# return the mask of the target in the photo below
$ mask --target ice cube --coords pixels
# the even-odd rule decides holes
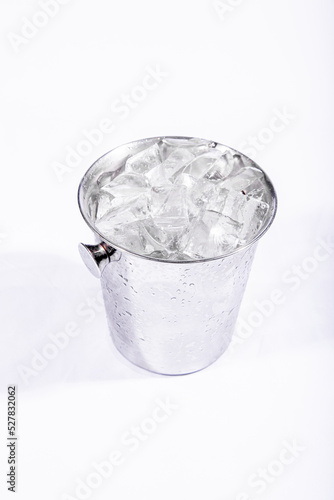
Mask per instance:
[[[248,198],[245,203],[241,210],[241,215],[243,222],[243,228],[240,234],[240,239],[244,242],[249,241],[254,238],[261,228],[262,227],[269,210],[269,205],[262,201],[255,198]]]
[[[208,211],[204,214],[202,221],[210,228],[209,239],[210,255],[220,255],[228,250],[232,250],[238,245],[240,233],[242,229],[243,225],[231,218],[216,212]]]
[[[122,164],[115,170],[101,173],[99,177],[97,179],[97,183],[100,188],[102,188],[106,185],[113,181],[124,169],[124,165]]]
[[[193,220],[182,236],[180,240],[178,248],[179,252],[185,253],[193,258],[207,258],[218,257],[223,254],[236,248],[239,241],[239,233],[242,226],[235,221],[216,212],[212,211],[205,211],[202,217]]]
[[[96,226],[103,234],[109,230],[119,225],[126,224],[146,218],[148,214],[148,198],[144,195],[132,199],[128,199],[120,205],[114,205],[115,197],[110,204],[110,208],[105,211],[101,217],[96,219]]]
[[[162,143],[167,145],[169,146],[174,150],[177,148],[189,148],[187,149],[194,147],[202,146],[209,147],[207,146],[213,142],[211,140],[211,142],[204,139],[197,138],[193,138],[171,137],[165,137],[162,139]]]
[[[153,195],[151,201],[151,213],[155,223],[158,226],[168,235],[169,241],[168,248],[172,250],[175,244],[175,240],[188,224],[190,215],[186,197],[186,192],[187,188],[184,186],[176,186],[174,185],[167,188],[152,190]]]
[[[179,171],[195,157],[189,150],[185,149],[178,148],[173,151],[165,161],[152,169],[146,174],[151,186],[161,186],[164,184],[169,185],[174,179],[174,175]]]
[[[167,186],[158,186],[151,189],[150,196],[150,207],[152,216],[154,216],[162,211],[165,204],[170,193],[173,188],[172,184]]]
[[[126,161],[125,168],[125,172],[134,172],[138,174],[142,174],[148,172],[148,171],[162,162],[159,146],[156,144],[147,148],[132,156]]]
[[[181,217],[187,219],[188,217],[188,210],[186,197],[186,193],[187,189],[185,186],[181,185],[182,186],[172,186],[165,202],[165,203],[160,212],[157,213],[157,215],[163,215],[167,217]]]
[[[224,189],[220,189],[216,188],[213,192],[205,206],[206,209],[212,211],[219,212],[217,213],[222,213],[228,194],[228,190]]]
[[[109,231],[109,238],[111,242],[120,247],[133,252],[141,255],[145,255],[147,251],[147,246],[141,235],[141,230],[140,221],[135,220],[127,223],[125,222]]]
[[[101,193],[98,200],[96,214],[95,219],[101,219],[112,207],[113,196],[112,196],[108,193]]]
[[[181,173],[175,177],[174,185],[182,185],[186,186],[188,190],[194,187],[196,183],[197,182],[195,178],[190,175],[186,173]]]
[[[212,150],[195,157],[182,171],[182,173],[186,173],[197,179],[204,177],[208,172],[214,164],[222,155],[220,151],[213,149]]]
[[[122,174],[117,177],[111,182],[103,187],[100,192],[102,201],[104,195],[108,194],[110,198],[109,209],[110,211],[121,210],[128,205],[134,205],[137,199],[149,195],[149,186],[148,182],[144,177],[137,174],[129,173],[131,174]]]
[[[245,164],[240,154],[233,154],[233,161],[232,159],[233,164],[233,168],[235,173],[245,168]]]
[[[153,245],[156,250],[162,251],[167,249],[170,243],[168,235],[163,231],[159,225],[157,225],[155,221],[150,217],[141,221],[142,232],[142,236]]]
[[[171,183],[167,175],[166,168],[165,170],[164,165],[163,163],[154,167],[146,173],[146,177],[151,187],[159,187],[165,185],[171,184]]]
[[[198,259],[202,258],[206,256],[208,252],[208,242],[210,231],[204,222],[199,218],[197,218],[192,220],[189,226],[185,230],[178,240],[177,249],[179,254],[185,254],[189,255],[191,259]]]
[[[146,191],[149,186],[149,184],[145,177],[140,175],[136,173],[125,173],[116,177],[114,180],[107,184],[102,188],[102,192],[107,192],[114,197],[132,198],[142,194]]]
[[[160,145],[160,149],[163,160],[169,157],[169,155],[177,149],[181,147],[184,151],[187,150],[196,156],[197,155],[205,152],[215,147],[217,145],[213,141],[209,141],[195,138],[191,138],[187,139],[173,137],[169,138],[162,138]]]
[[[225,198],[224,204],[222,206],[221,213],[226,216],[241,223],[242,223],[243,217],[242,213],[242,209],[247,200],[245,195],[240,191],[236,191],[232,190],[232,191],[222,188],[220,192]]]
[[[214,195],[216,190],[215,184],[209,180],[205,179],[198,179],[195,183],[188,191],[189,200],[192,201],[195,206],[200,207],[207,204]],[[186,175],[188,174],[183,174]]]
[[[174,180],[179,172],[181,172],[182,168],[193,160],[195,156],[190,150],[178,148],[171,152],[171,153],[168,157],[162,164],[163,168],[165,169],[166,175],[169,179]]]
[[[165,186],[151,189],[151,213],[155,216],[179,216],[187,218],[188,210],[186,202],[186,193],[187,189],[186,186],[180,185],[173,185],[169,186]]]
[[[108,236],[115,234],[115,230],[119,230],[123,226],[138,221],[137,217],[129,207],[127,209],[115,211],[109,211],[104,214],[101,218],[96,221],[96,226],[100,233],[108,238]]]
[[[92,222],[95,222],[97,214],[99,201],[101,196],[99,192],[94,190],[95,191],[91,191],[87,201],[87,204],[88,214]]]
[[[239,171],[236,175],[229,177],[223,182],[222,187],[232,190],[239,191],[244,191],[246,195],[248,191],[256,189],[264,189],[263,180],[263,173],[259,169],[251,167],[245,167],[244,169]]]
[[[174,184],[176,186],[182,186],[186,187],[185,195],[186,197],[186,203],[188,207],[189,216],[193,217],[197,216],[199,210],[208,200],[214,188],[214,185],[204,179],[199,181],[194,178],[190,175],[185,173],[180,173],[176,178]]]
[[[220,157],[214,162],[212,166],[205,175],[205,177],[211,180],[216,181],[220,181],[225,179],[233,173],[237,173],[237,169],[235,165],[233,157],[230,153],[226,153]]]

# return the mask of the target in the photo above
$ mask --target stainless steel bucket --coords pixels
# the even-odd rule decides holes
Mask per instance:
[[[104,239],[92,222],[87,203],[90,190],[101,173],[109,169],[116,170],[125,157],[153,144],[162,138],[152,138],[133,142],[119,147],[109,152],[92,165],[83,178],[79,188],[79,207],[85,220],[95,235],[96,245],[79,244],[79,250],[85,264],[94,275],[100,278],[109,328],[115,346],[123,356],[136,365],[150,371],[162,374],[177,375],[191,373],[202,369],[214,362],[227,348],[231,340],[243,294],[245,289],[258,240],[267,230],[275,217],[277,202],[275,191],[269,178],[264,174],[270,195],[270,208],[262,229],[247,246],[240,248],[227,256],[189,262],[172,262],[138,255],[118,247],[112,242]],[[249,159],[238,153],[250,163]]]

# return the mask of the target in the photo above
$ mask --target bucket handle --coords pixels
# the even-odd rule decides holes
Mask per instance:
[[[90,245],[79,243],[78,249],[81,257],[85,265],[94,277],[100,278],[105,267],[109,264],[111,256],[116,252],[116,249],[107,245],[106,243],[102,242],[96,245]]]

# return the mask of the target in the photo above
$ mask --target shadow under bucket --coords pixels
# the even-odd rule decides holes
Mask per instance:
[[[101,280],[108,323],[113,342],[122,355],[137,366],[153,372],[169,375],[188,374],[205,368],[222,355],[230,343],[258,241],[271,225],[276,214],[277,200],[272,183],[265,173],[251,160],[237,151],[220,144],[209,142],[215,150],[235,155],[244,162],[244,166],[255,168],[261,171],[268,209],[262,224],[249,241],[222,255],[183,261],[176,261],[139,254],[110,240],[96,226],[89,200],[102,175],[107,172],[118,174],[127,159],[141,151],[163,141],[197,141],[197,139],[182,137],[157,137],[137,141],[115,148],[95,162],[82,179],[79,189],[79,206],[84,219],[95,235],[96,245],[79,245],[80,254],[89,270]]]

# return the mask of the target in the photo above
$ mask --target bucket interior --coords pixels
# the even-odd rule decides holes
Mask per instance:
[[[83,217],[87,224],[98,237],[100,239],[116,249],[136,254],[112,241],[103,234],[101,234],[95,224],[94,215],[91,210],[89,201],[94,191],[97,187],[99,180],[104,173],[111,173],[116,177],[123,167],[128,158],[156,144],[160,143],[163,139],[193,140],[201,141],[201,139],[187,137],[169,136],[160,136],[136,141],[119,146],[107,153],[96,161],[85,174],[80,184],[78,194],[79,207]],[[233,251],[223,255],[224,257],[237,252],[255,243],[269,228],[275,216],[277,205],[277,197],[273,186],[269,178],[261,168],[253,161],[246,156],[234,149],[212,141],[213,147],[217,150],[223,153],[227,150],[232,153],[240,156],[245,166],[260,170],[263,175],[263,183],[265,187],[265,200],[269,207],[260,229],[248,243],[238,247]],[[222,255],[218,255],[213,258],[222,258]],[[149,258],[148,256],[139,255],[140,257]],[[212,260],[212,258],[208,258],[203,260]]]

